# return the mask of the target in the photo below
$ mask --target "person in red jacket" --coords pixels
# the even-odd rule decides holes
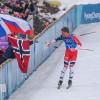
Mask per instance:
[[[61,72],[60,79],[58,83],[58,89],[59,89],[61,85],[62,85],[66,70],[69,68],[69,75],[68,86],[69,88],[72,84],[73,72],[73,66],[75,65],[77,57],[78,52],[77,48],[78,44],[80,47],[82,45],[78,38],[75,36],[71,34],[69,34],[69,29],[67,27],[63,27],[61,30],[61,34],[60,37],[57,38],[48,43],[48,46],[51,44],[60,40],[64,40],[63,41],[65,44],[66,50],[65,51],[64,62],[64,66]]]

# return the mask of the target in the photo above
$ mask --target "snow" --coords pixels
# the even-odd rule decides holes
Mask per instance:
[[[47,61],[46,61],[32,74],[28,80],[26,80],[24,84],[15,92],[14,92],[12,96],[10,96],[9,100],[99,100],[100,96],[100,79],[99,81],[100,73],[100,50],[100,27],[100,23],[95,23],[91,24],[81,25],[74,31],[74,34],[78,35],[80,40],[82,41],[82,47],[80,48],[87,49],[91,49],[95,51],[81,50],[79,50],[79,54],[78,57],[77,62],[74,68],[74,73],[73,86],[68,90],[66,89],[68,78],[68,70],[67,70],[63,85],[61,89],[59,91],[57,88],[57,82],[58,84],[60,74],[63,67],[63,60],[64,52],[65,48],[63,43],[50,57],[49,57]],[[88,1],[95,2],[95,0],[80,0],[85,2],[86,3]],[[79,34],[84,34],[86,33],[90,33],[90,34],[82,36],[79,36]],[[60,0],[63,1],[69,1],[68,3],[72,1],[70,0]],[[76,2],[81,1],[79,0],[75,0]],[[96,1],[100,2],[100,0],[96,0]]]

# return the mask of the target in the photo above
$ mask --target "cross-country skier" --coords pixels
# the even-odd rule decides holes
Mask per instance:
[[[82,45],[78,38],[75,36],[71,34],[69,34],[69,29],[66,27],[64,27],[61,29],[61,33],[60,37],[57,38],[47,43],[49,44],[46,45],[50,46],[51,44],[56,42],[60,40],[63,40],[65,44],[66,49],[64,59],[64,66],[61,72],[60,79],[58,83],[58,89],[59,89],[63,82],[63,79],[65,75],[66,70],[69,68],[69,77],[68,84],[68,88],[72,85],[73,71],[73,66],[75,65],[78,51],[77,48],[78,44],[80,47]]]

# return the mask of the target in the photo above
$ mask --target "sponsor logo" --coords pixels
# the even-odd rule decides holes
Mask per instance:
[[[84,13],[84,18],[87,20],[91,20],[91,21],[95,19],[96,19],[100,20],[100,13],[92,12],[90,13]]]

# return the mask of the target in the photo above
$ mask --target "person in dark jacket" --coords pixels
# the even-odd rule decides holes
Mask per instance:
[[[9,45],[5,52],[4,52],[0,58],[0,65],[5,61],[8,59],[12,59],[15,58],[13,51],[13,47],[12,49],[11,45]]]

